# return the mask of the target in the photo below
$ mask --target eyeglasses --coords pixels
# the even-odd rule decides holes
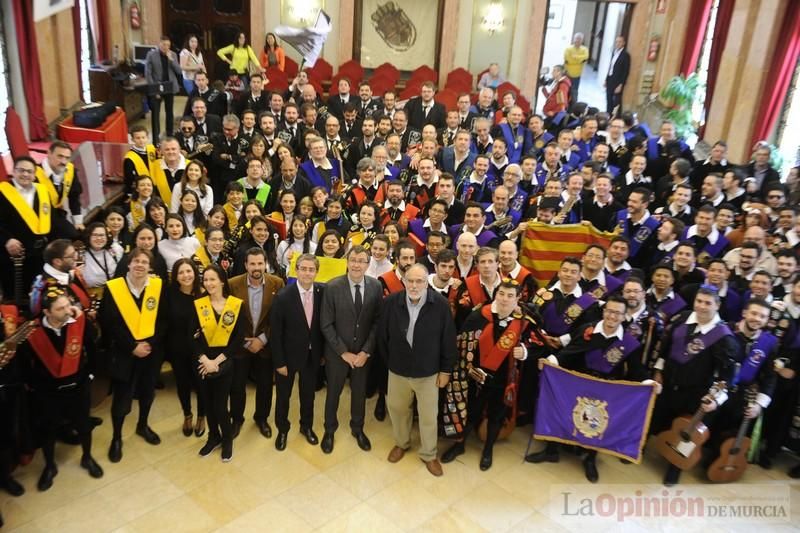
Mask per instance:
[[[35,169],[30,169],[18,167],[15,167],[15,172],[22,174],[28,174],[32,175],[35,174]]]
[[[608,309],[604,309],[602,313],[612,316],[623,316],[625,312]]]

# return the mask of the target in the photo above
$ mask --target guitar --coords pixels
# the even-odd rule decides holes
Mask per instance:
[[[33,320],[29,320],[19,326],[14,333],[9,336],[2,342],[0,342],[0,369],[6,366],[16,354],[16,349],[17,345],[26,340],[33,332],[37,326],[37,321]]]
[[[675,419],[672,424],[671,429],[662,432],[656,436],[656,450],[669,462],[682,470],[692,469],[701,459],[703,446],[710,436],[707,426],[702,421],[705,414],[702,404],[691,418],[683,416]],[[709,395],[714,395],[725,388],[725,382],[717,382],[711,388]]]
[[[19,255],[11,257],[14,271],[14,301],[18,309],[23,309],[23,293],[24,289],[23,276],[23,270],[25,258],[25,252],[23,248]]]
[[[754,419],[744,417],[736,436],[726,439],[720,447],[720,455],[707,470],[709,480],[716,483],[727,483],[739,480],[748,466],[747,457],[751,442],[750,438],[746,436],[750,425]],[[755,401],[755,392],[752,388],[748,390],[745,409]]]
[[[196,147],[197,149],[193,152],[184,156],[187,160],[191,159],[197,156],[201,153],[205,153],[205,155],[209,155],[213,149],[213,143],[203,143]]]

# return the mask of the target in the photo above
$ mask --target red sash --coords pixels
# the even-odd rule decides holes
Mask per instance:
[[[396,272],[392,270],[380,276],[380,279],[384,282],[387,291],[387,295],[393,294],[402,291],[404,288],[402,281],[397,277]]]
[[[500,366],[514,347],[520,344],[521,336],[524,324],[523,320],[516,318],[508,325],[498,341],[494,343],[493,327],[494,323],[492,315],[491,306],[487,305],[482,308],[481,313],[488,322],[487,326],[483,330],[479,339],[480,357],[481,366],[495,372]]]
[[[84,288],[82,277],[82,275],[79,279],[76,271],[76,278],[80,280],[80,282],[76,281],[72,281],[69,286],[72,291],[78,299],[81,305],[84,310],[89,310],[92,304],[89,296],[87,292]]]
[[[29,338],[29,342],[35,353],[53,377],[62,378],[74,375],[79,369],[83,345],[83,339],[85,327],[85,314],[81,314],[76,321],[66,326],[64,354],[57,353],[43,326],[36,328]]]
[[[351,196],[353,205],[350,206],[350,209],[357,211],[367,198],[366,193],[360,186],[355,186],[351,191]]]
[[[486,294],[486,292],[480,282],[480,278],[478,274],[466,278],[465,283],[468,292],[473,305],[474,306],[484,304],[489,299]]]

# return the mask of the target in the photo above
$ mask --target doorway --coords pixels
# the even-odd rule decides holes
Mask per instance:
[[[589,50],[589,58],[582,71],[577,100],[602,111],[606,111],[606,94],[603,86],[613,53],[615,37],[622,35],[627,39],[634,5],[629,3],[603,0],[549,0],[541,65],[549,69],[564,62],[564,50],[571,45],[575,34],[580,32],[584,37],[584,44]],[[541,112],[545,99],[539,89],[536,96],[536,109]]]
[[[258,50],[259,44],[253,42],[250,33],[250,0],[162,0],[163,27],[173,43],[173,48],[179,50],[183,47],[186,36],[192,34],[197,36],[201,45],[205,64],[211,79],[226,80],[229,66],[217,58],[216,51],[235,42],[237,34],[243,31],[254,50]]]

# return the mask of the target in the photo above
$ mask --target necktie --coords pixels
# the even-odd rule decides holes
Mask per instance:
[[[358,315],[359,317],[363,306],[362,295],[360,287],[360,284],[355,284],[355,295],[354,304],[357,317]]]
[[[309,328],[311,327],[313,314],[313,303],[311,299],[311,291],[307,291],[303,293],[303,306],[306,318]]]
[[[290,132],[293,139],[295,136],[295,126],[291,126],[290,128]]]
[[[423,105],[424,114],[426,118],[427,118],[429,110],[430,110],[430,106],[429,105],[425,105],[424,107]]]

